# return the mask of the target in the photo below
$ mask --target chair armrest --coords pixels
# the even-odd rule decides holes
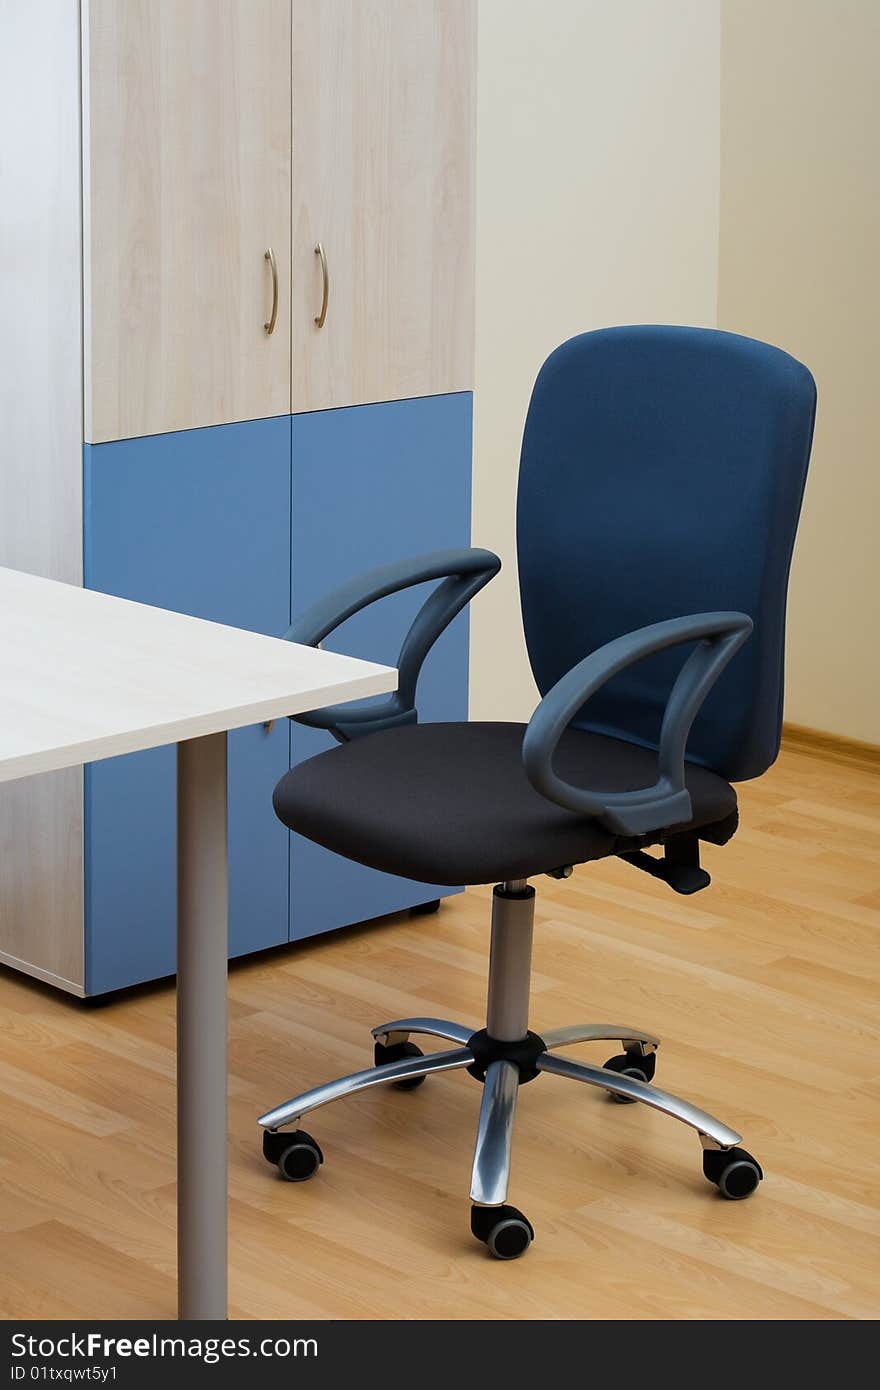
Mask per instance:
[[[432,580],[441,580],[420,608],[404,638],[397,663],[399,675],[397,691],[385,701],[332,706],[295,716],[298,722],[329,730],[342,741],[383,728],[418,720],[415,702],[418,678],[425,659],[434,643],[457,615],[501,568],[501,561],[493,552],[475,547],[440,551],[379,567],[347,583],[318,602],[292,624],[284,635],[287,640],[315,647],[352,615],[386,596]]]
[[[690,820],[692,813],[691,798],[685,786],[684,763],[688,734],[702,703],[731,658],[749,637],[754,624],[747,615],[735,612],[717,612],[680,617],[657,623],[612,640],[577,664],[543,697],[527,727],[522,749],[527,777],[538,792],[565,808],[594,816],[615,833],[637,836]],[[698,642],[673,683],[663,716],[658,751],[658,780],[652,787],[626,792],[604,792],[578,788],[559,778],[553,769],[553,757],[561,736],[577,712],[596,691],[621,670],[658,652],[692,641]]]

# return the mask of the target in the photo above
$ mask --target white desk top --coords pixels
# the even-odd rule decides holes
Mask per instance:
[[[398,681],[393,669],[108,596],[0,567],[0,782],[76,764],[197,737],[345,701],[394,691]]]

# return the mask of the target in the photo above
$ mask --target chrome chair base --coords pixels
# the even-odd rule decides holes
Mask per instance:
[[[377,1056],[389,1051],[393,1056],[376,1065],[302,1093],[259,1117],[264,1131],[264,1154],[291,1181],[314,1175],[324,1158],[316,1142],[298,1127],[304,1115],[322,1106],[380,1084],[414,1085],[434,1073],[468,1068],[483,1084],[470,1188],[473,1233],[500,1259],[515,1258],[527,1249],[535,1232],[521,1212],[507,1204],[515,1110],[520,1085],[545,1073],[603,1090],[618,1101],[643,1103],[696,1130],[704,1150],[704,1173],[726,1198],[739,1199],[755,1191],[764,1174],[756,1160],[739,1146],[741,1137],[735,1130],[689,1102],[657,1088],[651,1083],[659,1039],[647,1030],[612,1024],[583,1024],[532,1034],[526,1027],[534,892],[520,883],[495,890],[487,1029],[478,1031],[451,1020],[423,1017],[398,1018],[372,1029]],[[620,1043],[624,1051],[601,1066],[570,1059],[555,1050],[580,1043],[609,1040]],[[433,1037],[457,1046],[421,1055],[410,1043],[412,1037]]]

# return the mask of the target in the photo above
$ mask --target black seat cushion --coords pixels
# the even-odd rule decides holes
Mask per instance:
[[[370,734],[303,762],[280,779],[273,796],[276,813],[289,828],[350,859],[400,876],[440,884],[483,884],[528,877],[566,865],[609,856],[663,838],[662,832],[636,839],[617,836],[592,818],[562,809],[531,788],[521,758],[524,724],[465,722],[411,725]],[[613,738],[569,728],[559,743],[554,767],[569,782],[599,790],[631,790],[652,785],[656,779],[656,752]],[[686,779],[693,805],[691,828],[706,830],[702,837],[722,843],[736,830],[736,794],[727,782],[707,769],[689,764]]]

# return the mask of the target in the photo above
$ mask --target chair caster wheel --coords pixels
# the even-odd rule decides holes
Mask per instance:
[[[743,1149],[735,1147],[727,1150],[703,1149],[703,1169],[705,1177],[717,1186],[721,1195],[730,1200],[743,1200],[755,1192],[763,1178],[762,1168],[754,1157]]]
[[[407,1041],[387,1046],[377,1042],[374,1047],[374,1057],[375,1065],[379,1066],[407,1058],[424,1056],[422,1051],[416,1044]],[[408,1091],[416,1089],[426,1080],[426,1076],[418,1076],[391,1083],[396,1089]]]
[[[523,1213],[513,1206],[485,1207],[473,1205],[471,1211],[471,1230],[476,1239],[485,1243],[490,1253],[497,1259],[508,1260],[519,1258],[526,1253],[534,1238],[534,1229]]]
[[[410,910],[411,917],[415,917],[432,915],[438,912],[441,904],[441,900],[438,899],[415,905]]]
[[[604,1067],[619,1074],[630,1076],[637,1080],[649,1083],[654,1077],[656,1066],[656,1053],[652,1052],[644,1056],[635,1052],[631,1053],[626,1052],[611,1058],[604,1063]],[[610,1098],[617,1103],[622,1104],[637,1103],[628,1097],[609,1092]]]
[[[269,1163],[276,1165],[282,1177],[287,1181],[300,1182],[314,1177],[323,1161],[323,1153],[316,1141],[304,1131],[263,1131],[263,1155]]]

